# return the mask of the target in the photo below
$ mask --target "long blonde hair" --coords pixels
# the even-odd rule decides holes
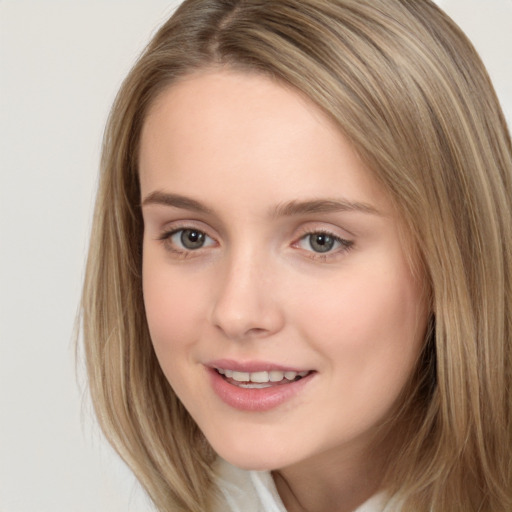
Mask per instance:
[[[146,325],[141,284],[141,243],[143,230],[138,179],[138,146],[145,115],[158,93],[188,73],[205,67],[224,66],[264,73],[301,91],[333,118],[395,201],[427,275],[432,300],[432,324],[415,380],[408,389],[394,428],[403,430],[402,441],[391,456],[384,485],[402,498],[404,511],[423,512],[504,512],[512,510],[512,149],[504,118],[484,67],[469,41],[451,20],[429,0],[186,0],[160,29],[126,79],[113,106],[105,134],[100,179],[82,301],[84,343],[91,396],[101,426],[108,439],[137,476],[160,511],[209,511],[215,490],[210,470],[214,454],[169,385],[158,366]]]

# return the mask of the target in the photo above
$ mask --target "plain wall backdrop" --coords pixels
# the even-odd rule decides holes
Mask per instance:
[[[0,512],[140,512],[153,510],[129,472],[102,439],[75,374],[73,326],[78,305],[95,189],[102,133],[108,111],[120,83],[153,32],[166,19],[180,1],[157,0],[0,0],[0,437]],[[461,25],[479,50],[490,71],[507,116],[512,121],[512,0],[439,0],[439,4]]]

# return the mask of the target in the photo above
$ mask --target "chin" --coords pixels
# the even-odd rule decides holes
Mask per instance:
[[[297,461],[297,452],[288,447],[284,447],[281,442],[278,448],[275,441],[269,444],[256,439],[231,439],[221,440],[209,440],[212,447],[219,456],[234,466],[244,470],[267,471],[273,471],[287,466]],[[290,456],[295,452],[295,457]]]

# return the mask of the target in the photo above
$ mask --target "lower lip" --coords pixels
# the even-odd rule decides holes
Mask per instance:
[[[242,411],[259,412],[268,411],[277,407],[290,400],[304,389],[313,377],[313,372],[298,380],[290,383],[271,386],[264,388],[243,388],[232,384],[227,381],[213,368],[207,368],[210,374],[211,382],[214,391],[224,403],[234,408]]]

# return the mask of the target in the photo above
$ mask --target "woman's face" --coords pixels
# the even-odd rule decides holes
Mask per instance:
[[[243,468],[276,469],[337,453],[350,453],[366,447],[376,427],[387,417],[412,372],[421,350],[427,316],[423,285],[412,274],[392,206],[355,151],[324,113],[295,91],[261,76],[222,70],[194,74],[167,89],[155,102],[146,120],[141,138],[140,173],[144,222],[143,277],[145,308],[155,352],[167,379],[215,450],[225,459]]]

